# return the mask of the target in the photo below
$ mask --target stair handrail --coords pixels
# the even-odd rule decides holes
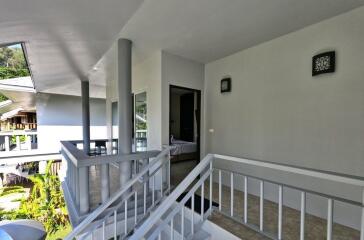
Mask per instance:
[[[145,220],[141,226],[134,232],[132,236],[129,237],[129,240],[138,240],[142,239],[172,206],[176,203],[177,199],[181,196],[196,179],[199,176],[205,173],[206,169],[212,162],[213,158],[213,154],[208,154],[184,179],[167,197],[163,202],[163,204],[159,205],[153,212],[146,221]],[[186,196],[181,202],[181,204],[185,202]]]
[[[121,197],[121,202],[125,200],[123,199],[128,197],[125,195],[136,182],[141,178],[146,175],[149,170],[156,164],[160,163],[157,169],[153,170],[156,172],[163,166],[165,162],[170,159],[165,157],[169,156],[170,148],[166,148],[161,152],[141,171],[126,183],[124,187],[120,189],[115,193],[105,202],[98,207],[91,213],[79,224],[74,228],[72,232],[67,235],[63,240],[72,240],[82,233],[87,227],[91,224],[115,202]]]

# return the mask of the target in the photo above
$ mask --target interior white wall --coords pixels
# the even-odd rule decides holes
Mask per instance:
[[[82,114],[81,97],[42,93],[37,93],[36,96],[37,120],[38,144],[38,149],[50,152],[56,152],[60,150],[60,141],[65,140],[82,140]],[[91,123],[90,135],[91,139],[106,139],[106,108],[105,99],[100,99],[90,98],[90,125]]]
[[[162,144],[169,144],[169,86],[172,85],[194,89],[201,90],[201,112],[203,112],[204,86],[204,64],[184,58],[162,51]],[[205,129],[203,127],[203,116],[201,113],[201,129]],[[201,153],[202,157],[203,155],[202,151]]]
[[[205,68],[205,77],[206,109],[205,114],[206,124],[205,135],[207,152],[217,153],[289,164],[305,167],[363,176],[364,140],[364,80],[364,29],[361,24],[364,20],[364,7],[352,11],[257,46],[207,64]],[[326,50],[335,50],[337,54],[337,69],[335,73],[311,77],[311,60],[313,55]],[[354,221],[360,219],[359,212],[350,211],[345,214],[336,214],[335,219],[341,222],[358,227]],[[227,75],[232,76],[232,93],[220,94],[220,80]],[[315,210],[318,215],[325,216],[326,212],[325,203],[316,202]],[[350,195],[360,201],[360,193],[353,191]],[[296,180],[292,177],[285,179],[292,183]],[[214,129],[214,133],[210,133],[207,129]],[[307,179],[305,183],[309,184],[311,180]],[[254,170],[249,173],[254,176]],[[338,212],[342,213],[339,206]]]

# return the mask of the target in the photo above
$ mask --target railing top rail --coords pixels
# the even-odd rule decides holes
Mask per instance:
[[[151,167],[155,164],[163,157],[167,156],[169,153],[170,149],[168,148],[159,153],[154,160],[150,163],[132,179],[127,182],[124,187],[115,193],[104,203],[97,208],[80,223],[65,239],[66,240],[71,240],[79,235],[84,230],[99,216],[107,209],[117,200],[136,183],[142,177],[149,171]]]
[[[36,135],[38,134],[37,131],[31,130],[13,130],[9,131],[2,131],[0,132],[0,136],[5,136],[22,135]]]
[[[71,141],[61,141],[62,150],[68,157],[76,167],[84,167],[112,163],[142,159],[150,158],[155,157],[160,153],[160,151],[154,150],[142,152],[137,152],[129,154],[110,155],[94,156],[90,156],[85,153],[81,150],[76,147]]]
[[[78,144],[83,143],[83,140],[71,140],[66,142],[69,142],[73,144]],[[103,141],[107,142],[110,140],[106,139],[103,139],[103,138],[101,139],[92,139],[90,140],[91,144],[93,142],[99,141]],[[112,139],[112,142],[116,142],[119,140],[117,139]]]
[[[135,232],[129,239],[136,240],[142,239],[143,237],[163,215],[170,207],[172,207],[178,198],[193,182],[208,165],[209,165],[213,158],[213,155],[209,154],[185,177],[185,178],[174,190],[163,202],[149,217]]]
[[[331,172],[301,167],[285,164],[272,162],[268,161],[248,159],[229,156],[222,155],[218,154],[213,154],[214,158],[221,159],[236,162],[249,165],[267,168],[286,172],[291,173],[318,178],[331,181],[348,184],[356,186],[364,187],[364,177],[350,175]]]

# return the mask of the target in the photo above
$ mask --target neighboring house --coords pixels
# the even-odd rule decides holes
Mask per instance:
[[[257,1],[139,1],[99,2],[92,0],[87,3],[66,3],[61,7],[55,3],[40,4],[31,0],[26,13],[27,24],[16,26],[28,34],[20,35],[10,24],[25,13],[16,3],[8,3],[10,14],[0,8],[0,15],[5,14],[0,43],[22,41],[30,65],[32,86],[0,84],[0,91],[10,99],[0,110],[4,117],[32,111],[36,112],[36,150],[31,147],[32,139],[27,142],[25,152],[21,153],[20,137],[16,137],[15,151],[11,151],[8,138],[4,137],[5,155],[0,160],[7,164],[15,159],[39,159],[52,156],[62,157],[62,171],[60,175],[73,230],[66,239],[168,239],[330,239],[364,239],[364,127],[363,88],[364,30],[361,25],[364,20],[363,1]],[[336,71],[316,76],[313,72],[314,55],[336,51]],[[35,135],[34,131],[23,131],[15,135]]]

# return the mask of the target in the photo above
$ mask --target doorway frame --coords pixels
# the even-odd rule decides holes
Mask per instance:
[[[202,104],[202,90],[185,87],[171,84],[169,84],[169,103],[168,101],[169,106],[168,111],[169,111],[168,128],[168,136],[169,140],[168,141],[170,145],[171,143],[171,138],[170,140],[171,132],[171,122],[170,124],[171,116],[171,93],[173,88],[188,90],[197,93],[197,109],[199,113],[197,120],[197,131],[198,135],[197,140],[197,160],[200,161],[201,157],[201,128],[202,110],[201,112]]]

